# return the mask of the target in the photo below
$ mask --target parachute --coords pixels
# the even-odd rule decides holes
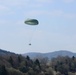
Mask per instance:
[[[38,25],[39,24],[38,20],[34,19],[28,19],[23,23],[30,25]]]
[[[26,24],[31,26],[35,26],[38,25],[39,24],[38,20],[34,19],[28,19],[23,22]],[[34,35],[36,28],[37,27],[35,27],[34,32],[32,34],[30,39],[28,40],[30,40],[30,43],[32,39]],[[30,44],[29,42],[29,46],[31,46],[31,43]]]

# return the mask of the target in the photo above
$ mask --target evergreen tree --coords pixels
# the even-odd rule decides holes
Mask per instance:
[[[28,60],[30,60],[30,57],[28,56],[25,58]]]
[[[76,58],[73,56],[72,59],[73,60]]]
[[[12,66],[13,68],[13,60],[11,56],[10,55],[9,62]]]
[[[20,64],[22,60],[21,59],[21,55],[19,55],[18,57],[18,61]]]
[[[0,66],[0,75],[7,75],[7,71],[4,65]]]
[[[41,68],[40,63],[38,59],[36,59],[35,62],[35,64],[39,66],[40,70]]]

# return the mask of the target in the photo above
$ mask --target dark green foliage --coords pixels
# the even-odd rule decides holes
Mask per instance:
[[[59,56],[56,58],[54,58],[50,61],[45,62],[47,61],[43,60],[47,58],[42,59],[38,60],[40,59],[33,59],[35,60],[30,59],[30,57],[29,56],[25,57],[21,56],[22,55],[18,55],[12,54],[14,55],[6,56],[0,56],[0,75],[75,75],[76,71],[76,57],[74,57],[74,56],[70,58],[71,57],[65,56],[67,57]]]
[[[75,73],[76,71],[76,58],[73,56],[72,58],[65,56],[67,57],[58,57],[51,60],[53,61],[51,61],[53,65],[51,65],[53,69],[54,67],[54,69],[57,73],[58,70],[61,74],[68,75],[68,72],[72,72]]]
[[[39,66],[40,70],[41,68],[40,63],[38,59],[36,59],[34,63]]]
[[[36,59],[35,62],[36,65],[40,65],[40,63],[38,59]]]
[[[19,55],[18,58],[18,62],[21,63],[22,59],[21,60],[21,55]]]
[[[58,65],[57,70],[63,74],[68,75],[68,68],[67,70],[66,66],[62,65]]]
[[[29,69],[27,68],[29,67],[24,66],[22,67],[20,67],[19,70],[24,73],[27,73]]]
[[[9,62],[12,66],[12,68],[14,64],[13,63],[13,59],[10,55],[8,62],[9,60]]]
[[[75,58],[73,55],[72,59],[74,60]]]
[[[37,75],[37,73],[32,69],[31,68],[28,72],[28,75]]]
[[[4,65],[0,66],[0,75],[7,75],[7,71]]]
[[[28,56],[25,58],[28,60],[30,60],[30,57]]]
[[[24,74],[18,70],[13,68],[7,68],[8,74],[9,75],[26,75]]]

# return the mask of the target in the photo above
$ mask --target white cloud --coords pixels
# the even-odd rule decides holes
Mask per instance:
[[[39,16],[43,14],[44,16],[46,12],[47,13],[46,11],[38,10],[30,10],[32,11],[28,11],[26,14],[26,15],[33,16]]]
[[[71,13],[65,13],[63,16],[66,18],[71,19],[76,18],[76,14],[74,13],[75,14]]]
[[[32,1],[28,0],[2,0],[4,1],[0,1],[1,5],[2,4],[13,6],[18,6],[16,7],[21,6],[27,6],[25,7],[29,6],[28,7],[32,5],[34,6],[35,4],[35,7],[37,3],[37,7],[39,5],[43,5],[48,3],[52,3],[54,1],[52,0],[30,0]]]
[[[0,26],[2,26],[7,24],[8,26],[9,22],[10,21],[4,20],[0,20]]]
[[[11,9],[11,8],[5,5],[0,5],[0,16],[4,17],[6,15],[14,14],[14,13]]]
[[[44,10],[33,10],[26,13],[31,16],[37,16],[42,15],[45,16],[43,15],[48,16],[61,16],[63,13],[63,11],[57,10],[52,11]]]
[[[31,17],[44,16],[57,17],[61,17],[71,19],[76,18],[76,14],[74,13],[67,13],[63,11],[59,10],[52,10],[54,11],[46,10],[32,10],[28,11],[25,15],[27,16],[28,15]]]
[[[17,6],[26,4],[30,1],[28,0],[2,0],[1,2],[0,0],[0,4],[3,4],[9,6]]]
[[[51,11],[50,14],[52,16],[61,16],[63,13],[63,11],[59,10],[53,10],[55,11]]]
[[[66,3],[70,3],[76,1],[74,0],[62,0]]]
[[[8,7],[1,5],[0,6],[0,12],[3,11],[9,11],[10,9]]]
[[[49,3],[53,2],[53,0],[34,0],[40,3]]]

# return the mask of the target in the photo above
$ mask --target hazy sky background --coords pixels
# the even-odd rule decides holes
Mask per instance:
[[[76,52],[76,0],[0,0],[0,48],[6,50],[17,53],[37,52],[43,52],[43,53],[47,52],[51,52],[59,50],[68,50],[74,52]],[[28,18],[34,18],[38,20],[39,21],[39,25],[37,26],[31,26],[24,24],[24,21]],[[33,45],[29,46],[28,44],[30,43],[30,39],[32,38],[31,43]],[[33,34],[34,32],[34,36]]]

